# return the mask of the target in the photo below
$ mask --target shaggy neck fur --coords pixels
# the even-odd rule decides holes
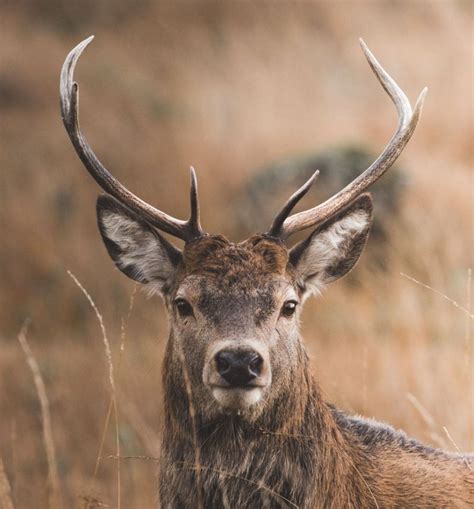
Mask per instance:
[[[243,508],[266,507],[284,507],[315,508],[315,492],[323,500],[332,500],[333,504],[326,507],[350,507],[352,503],[348,497],[354,497],[362,503],[359,507],[370,507],[367,494],[354,475],[354,469],[350,459],[351,450],[336,422],[332,408],[322,400],[319,389],[309,373],[307,357],[302,348],[302,361],[297,373],[293,374],[294,383],[251,423],[236,415],[225,415],[209,422],[197,411],[193,424],[188,396],[181,371],[175,363],[180,361],[172,354],[170,345],[164,362],[165,418],[162,458],[161,495],[166,507],[198,507],[199,499],[203,507],[236,507]],[[199,474],[196,459],[201,464]],[[195,439],[199,450],[196,456]]]

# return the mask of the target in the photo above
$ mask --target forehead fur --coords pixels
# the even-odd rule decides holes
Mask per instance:
[[[225,279],[230,285],[237,280],[248,279],[258,280],[267,275],[282,275],[286,273],[288,262],[288,252],[283,244],[260,235],[256,235],[241,243],[235,244],[229,241],[222,236],[207,236],[189,244],[184,249],[183,258],[186,275],[197,275],[214,276]]]

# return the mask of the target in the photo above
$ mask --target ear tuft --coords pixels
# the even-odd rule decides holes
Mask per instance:
[[[164,239],[155,229],[115,199],[109,195],[99,195],[97,202],[97,212],[98,226],[106,248],[113,261],[122,272],[135,281],[149,285],[151,290],[164,291],[169,284],[181,259],[181,252]]]
[[[372,220],[372,201],[369,194],[363,194],[358,198],[347,208],[320,226],[304,241],[294,247],[290,252],[290,262],[295,270],[297,279],[300,286],[314,293],[318,293],[328,284],[346,275],[355,265],[360,257],[367,240]]]

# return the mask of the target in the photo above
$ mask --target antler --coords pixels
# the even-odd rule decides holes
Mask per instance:
[[[92,150],[80,129],[78,117],[78,105],[79,99],[78,84],[73,81],[74,69],[81,54],[95,36],[91,36],[80,43],[70,52],[66,58],[61,71],[60,86],[60,100],[62,116],[65,128],[77,153],[87,170],[105,192],[111,195],[148,222],[159,229],[183,240],[188,241],[205,235],[200,226],[198,193],[196,175],[194,169],[190,167],[190,175],[191,179],[190,190],[191,211],[189,219],[185,221],[177,219],[153,207],[132,193],[115,178],[102,164]]]
[[[310,209],[287,217],[295,205],[309,189],[315,179],[315,174],[290,198],[275,218],[267,234],[285,239],[297,231],[322,223],[343,209],[383,175],[388,170],[398,157],[413,134],[420,116],[424,99],[428,88],[423,89],[418,98],[413,111],[405,94],[379,63],[370,51],[362,39],[359,39],[362,49],[374,73],[396,107],[399,118],[398,127],[384,150],[371,166],[340,191],[321,204]]]

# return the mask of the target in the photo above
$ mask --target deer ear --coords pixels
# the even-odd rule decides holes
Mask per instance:
[[[98,226],[103,240],[108,252],[115,264],[122,272],[135,281],[148,285],[153,292],[166,293],[174,276],[177,267],[181,260],[181,252],[164,239],[155,229],[111,196],[107,195],[100,195],[97,201],[97,212]]]
[[[320,226],[305,240],[295,246],[290,252],[290,262],[296,274],[298,284],[307,292],[314,293],[319,293],[327,284],[344,276],[354,267],[361,254],[366,242],[372,220],[372,201],[369,194],[363,194],[358,198],[347,208]]]

